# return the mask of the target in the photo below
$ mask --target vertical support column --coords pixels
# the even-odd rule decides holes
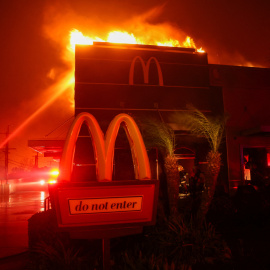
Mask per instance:
[[[38,155],[38,151],[35,157],[35,165],[34,165],[37,170],[38,168],[38,160],[39,156]]]
[[[8,184],[8,170],[9,160],[8,160],[9,158],[8,153],[9,155],[9,146],[8,142],[9,132],[9,126],[8,124],[6,135],[6,139],[5,152],[4,150],[5,154],[5,174],[6,184]]]
[[[103,238],[102,240],[103,256],[103,270],[110,270],[110,238]]]

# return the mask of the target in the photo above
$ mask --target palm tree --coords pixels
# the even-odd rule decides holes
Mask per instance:
[[[216,186],[218,174],[219,174],[222,163],[221,158],[221,154],[219,150],[222,140],[224,136],[225,124],[225,117],[217,117],[213,118],[207,117],[200,111],[192,106],[188,106],[189,111],[186,117],[187,122],[190,130],[194,135],[202,136],[206,138],[210,146],[210,150],[207,154],[206,158],[208,170],[208,178],[207,176],[208,183],[206,183],[207,188],[205,192],[203,193],[202,200],[198,215],[203,219],[208,211],[210,205],[213,198]]]
[[[154,119],[144,119],[143,125],[144,129],[143,135],[145,138],[146,142],[150,143],[152,147],[153,146],[157,147],[163,155],[165,172],[167,179],[167,186],[169,201],[170,211],[170,215],[176,215],[178,212],[177,207],[179,191],[179,180],[178,165],[176,157],[174,153],[175,147],[175,136],[174,132],[170,126],[163,122],[158,121]]]

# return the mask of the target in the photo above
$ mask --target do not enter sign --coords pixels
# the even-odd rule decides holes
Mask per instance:
[[[107,198],[96,198],[76,200],[69,200],[69,204],[70,214],[73,215],[83,214],[102,213],[116,212],[135,211],[140,211],[142,208],[142,196],[139,196],[135,197],[127,197],[113,198],[115,197]]]

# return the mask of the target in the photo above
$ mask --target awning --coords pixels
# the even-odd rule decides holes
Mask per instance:
[[[48,157],[59,158],[61,157],[62,151],[64,144],[65,140],[63,139],[31,139],[33,140],[28,140],[28,147],[32,148],[35,151],[44,155],[44,157]]]

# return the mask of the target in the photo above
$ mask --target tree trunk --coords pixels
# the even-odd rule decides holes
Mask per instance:
[[[217,152],[210,151],[207,155],[206,160],[207,158],[208,166],[208,174],[206,178],[205,189],[202,195],[201,199],[201,203],[198,215],[199,221],[203,221],[209,209],[211,202],[212,202],[216,187],[217,182],[217,178],[220,170],[221,164],[221,153]]]
[[[178,166],[176,158],[173,156],[167,155],[165,159],[165,165],[164,163],[167,179],[167,184],[169,201],[170,211],[170,215],[177,215],[178,213],[178,206],[179,186],[179,179]]]

